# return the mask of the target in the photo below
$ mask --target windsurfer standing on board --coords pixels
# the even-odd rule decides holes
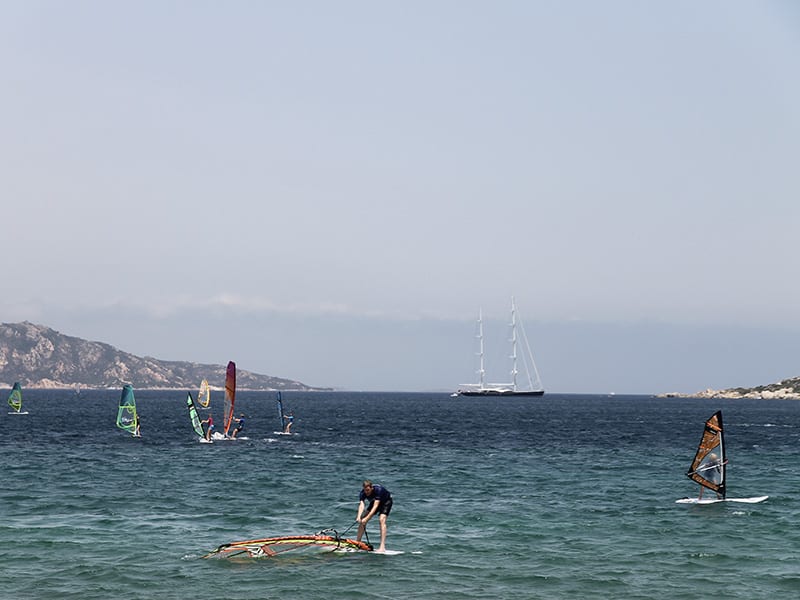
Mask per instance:
[[[385,543],[387,528],[386,521],[392,507],[393,501],[392,496],[388,489],[378,484],[374,484],[369,480],[364,480],[362,489],[359,495],[359,502],[357,516],[356,520],[359,524],[356,541],[360,541],[365,532],[367,523],[376,513],[379,514],[380,532],[380,546],[376,552],[382,553],[385,552]],[[366,499],[370,501],[365,514],[365,503]]]
[[[721,483],[722,471],[722,465],[716,453],[712,453],[697,467],[697,472],[699,473],[706,479],[717,485]],[[701,485],[698,499],[702,499],[705,486]],[[717,491],[717,499],[722,498],[721,494]]]
[[[206,441],[211,441],[211,436],[214,429],[213,419],[212,415],[209,414],[208,418],[201,421],[201,425],[203,424],[207,424],[207,427],[205,437]]]
[[[292,410],[288,415],[283,415],[284,420],[286,421],[283,433],[287,434],[291,433],[291,428],[293,424],[293,419],[294,419]]]
[[[231,437],[235,439],[236,438],[238,433],[241,432],[244,426],[244,414],[240,414],[240,418],[233,418],[235,419],[233,420],[237,422],[237,426],[233,431]]]

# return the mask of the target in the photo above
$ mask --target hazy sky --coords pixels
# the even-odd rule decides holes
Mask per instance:
[[[511,295],[516,296],[547,390],[567,392],[657,392],[759,384],[800,374],[800,182],[800,7],[794,1],[448,1],[364,2],[22,1],[0,1],[0,191],[4,249],[0,256],[0,322],[27,320],[157,358],[222,363],[232,358],[244,369],[320,385],[354,389],[448,389],[475,378],[474,320],[481,306],[489,328],[503,330]]]

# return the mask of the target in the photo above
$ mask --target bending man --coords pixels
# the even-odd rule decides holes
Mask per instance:
[[[357,516],[356,520],[359,524],[356,541],[360,541],[365,532],[367,523],[375,514],[379,514],[380,532],[380,545],[377,552],[385,552],[385,543],[387,527],[386,522],[388,516],[391,510],[393,501],[391,493],[384,487],[378,484],[374,484],[369,480],[365,480],[361,491],[359,495],[359,502]],[[365,500],[369,500],[369,505],[365,508]]]

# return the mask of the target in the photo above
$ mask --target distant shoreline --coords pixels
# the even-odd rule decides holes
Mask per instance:
[[[124,384],[118,386],[104,387],[83,385],[79,386],[62,386],[22,385],[24,390],[60,390],[73,392],[94,391],[117,391],[121,390]],[[329,392],[338,391],[331,388],[278,389],[249,388],[237,387],[237,392]],[[133,386],[136,391],[185,391],[189,392],[197,390],[193,387],[141,387]],[[210,391],[222,392],[226,388],[217,386],[209,386]],[[12,384],[0,383],[0,387],[5,388],[11,388]]]
[[[761,389],[757,388],[745,389],[735,389],[717,390],[709,389],[692,394],[672,393],[657,394],[658,398],[691,398],[714,399],[734,399],[791,400],[800,400],[800,394],[793,388],[785,387],[774,389]]]

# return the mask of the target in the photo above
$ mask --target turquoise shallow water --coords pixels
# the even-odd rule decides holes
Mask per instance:
[[[450,398],[447,394],[284,394],[284,403],[296,414],[295,437],[276,436],[275,394],[239,393],[238,405],[247,416],[246,440],[199,445],[191,435],[182,392],[136,391],[144,438],[133,439],[113,426],[119,392],[86,392],[78,401],[68,392],[25,390],[26,417],[0,414],[3,484],[0,494],[0,596],[10,598],[318,598],[354,594],[367,598],[695,598],[706,593],[727,598],[791,597],[800,594],[799,486],[800,403],[550,395],[537,399]],[[354,521],[360,481],[367,476],[387,486],[395,497],[387,545],[403,555],[288,553],[272,559],[204,560],[202,554],[224,542],[276,535],[309,534],[330,527],[345,531]],[[698,490],[685,476],[706,417],[722,408],[727,432],[730,496],[771,495],[764,504],[686,507],[673,502]],[[221,411],[221,395],[213,400],[217,421]],[[377,525],[369,526],[372,542],[378,539]]]

